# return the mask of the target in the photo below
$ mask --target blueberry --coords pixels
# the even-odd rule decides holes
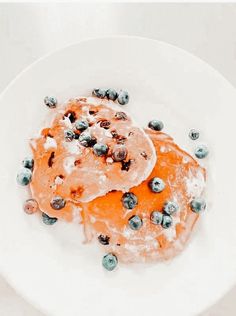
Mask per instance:
[[[108,89],[106,92],[106,95],[109,100],[115,101],[117,99],[118,95],[119,94],[115,91],[117,90],[112,89]]]
[[[137,215],[135,215],[128,219],[129,227],[133,230],[138,230],[142,227],[143,223],[142,219]]]
[[[160,225],[162,222],[163,218],[163,214],[161,212],[157,211],[153,211],[150,216],[150,219],[152,223],[156,225]]]
[[[199,145],[195,150],[195,156],[200,159],[202,159],[206,157],[207,157],[207,156],[209,152],[208,148],[206,147],[208,146],[203,145]]]
[[[59,196],[54,196],[56,197],[53,197],[50,203],[51,207],[55,210],[59,210],[65,207],[66,203],[66,202],[63,198]]]
[[[115,117],[117,120],[125,120],[123,121],[127,120],[127,116],[125,112],[116,112]]]
[[[93,150],[95,155],[98,156],[105,156],[107,154],[108,150],[108,146],[105,144],[98,143],[94,145]]]
[[[118,145],[114,146],[112,153],[112,157],[115,162],[120,162],[126,159],[128,152],[125,146],[123,145]]]
[[[32,178],[32,171],[30,169],[26,168],[23,168],[18,172],[17,177],[17,183],[24,186],[28,185],[31,182]]]
[[[173,201],[169,201],[164,204],[164,208],[163,209],[166,214],[171,215],[178,211],[179,207],[177,203]]]
[[[33,158],[27,157],[22,161],[22,164],[25,169],[26,168],[30,169],[32,170],[34,165],[34,161]]]
[[[80,131],[84,131],[85,130],[89,127],[89,123],[87,121],[83,120],[77,120],[75,123],[75,128]]]
[[[57,99],[55,97],[51,96],[46,96],[44,99],[44,101],[45,105],[49,107],[50,108],[55,108],[57,104]]]
[[[122,198],[122,202],[123,206],[127,209],[132,209],[138,204],[138,200],[136,195],[130,192],[123,194]]]
[[[191,129],[189,132],[189,138],[193,140],[197,140],[198,139],[200,135],[199,131],[198,131],[195,129]]]
[[[105,255],[102,260],[102,264],[105,269],[109,271],[111,271],[115,269],[118,263],[118,259],[117,258],[114,254],[110,253],[109,253]]]
[[[162,121],[156,120],[151,120],[148,125],[148,127],[156,131],[161,131],[164,127],[164,125]]]
[[[54,217],[49,217],[46,213],[42,213],[42,219],[44,224],[48,225],[52,225],[56,223],[58,219]]]
[[[165,184],[163,180],[157,177],[155,177],[151,179],[148,184],[150,189],[153,191],[151,192],[159,193],[163,191],[165,187]]]
[[[64,136],[66,141],[71,142],[75,137],[75,133],[71,130],[65,130],[64,132]]]
[[[99,242],[103,245],[108,245],[110,240],[110,237],[106,235],[99,235],[98,238]]]
[[[172,226],[173,221],[171,216],[165,214],[163,215],[162,226],[165,230],[166,229]]]
[[[83,132],[79,137],[79,141],[82,146],[87,147],[91,147],[95,145],[96,143],[96,139],[88,133],[87,132]]]
[[[105,98],[106,96],[107,90],[102,88],[97,88],[93,90],[93,94],[97,97],[100,98]]]
[[[36,200],[34,199],[27,199],[24,203],[23,208],[25,213],[30,214],[32,214],[38,211],[39,207],[38,209],[38,204]]]
[[[120,105],[126,105],[129,101],[129,95],[127,91],[120,91],[118,97],[118,99],[117,99]]]
[[[202,198],[196,198],[192,200],[190,204],[191,210],[196,213],[198,213],[205,210],[206,208],[206,203],[204,199]]]

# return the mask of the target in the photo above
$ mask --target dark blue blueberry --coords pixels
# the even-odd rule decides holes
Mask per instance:
[[[164,127],[164,125],[162,121],[156,120],[151,120],[148,125],[148,127],[156,131],[161,131]]]
[[[205,210],[206,208],[206,203],[204,199],[202,198],[196,198],[192,200],[190,204],[191,210],[196,213],[200,213],[200,212]]]
[[[207,146],[203,145],[199,145],[195,150],[195,156],[200,159],[202,159],[206,157],[207,157],[207,156],[209,152]]]
[[[89,127],[89,123],[87,121],[83,120],[77,120],[75,123],[75,128],[80,131],[84,131],[85,130]]]
[[[65,207],[66,203],[66,202],[63,198],[59,196],[54,196],[56,197],[53,197],[50,203],[51,207],[55,210],[59,210]]]
[[[115,101],[117,99],[118,95],[119,94],[115,91],[117,90],[112,89],[108,89],[106,92],[106,95],[109,100]]]
[[[30,169],[26,168],[23,168],[18,172],[17,177],[17,183],[24,186],[28,185],[31,182],[32,178],[32,171]]]
[[[152,223],[156,225],[160,225],[162,222],[163,218],[163,214],[161,212],[157,211],[153,211],[150,216],[150,219]]]
[[[66,141],[71,142],[75,137],[75,133],[71,130],[65,130],[64,132],[64,136]]]
[[[99,235],[98,237],[98,241],[103,245],[108,245],[110,240],[110,237],[106,235]]]
[[[119,104],[122,105],[126,105],[129,101],[129,95],[127,91],[120,91],[118,96],[118,100],[117,98]]]
[[[123,145],[115,145],[112,152],[112,157],[115,162],[120,162],[126,159],[128,152],[125,146]]]
[[[50,108],[55,108],[57,104],[57,99],[55,97],[51,96],[46,96],[44,99],[44,101],[45,105],[49,107]]]
[[[106,97],[107,89],[99,88],[97,88],[93,90],[93,95],[94,95],[99,98],[104,98]]]
[[[49,217],[46,213],[42,213],[42,219],[44,224],[48,225],[52,225],[56,223],[58,219],[53,217]]]
[[[171,216],[170,216],[166,214],[163,215],[162,226],[165,230],[166,229],[172,226],[173,221]]]
[[[173,201],[169,201],[164,204],[164,208],[163,209],[166,214],[171,215],[178,211],[179,207],[177,203]]]
[[[93,150],[95,155],[98,156],[105,156],[107,154],[108,150],[108,146],[105,144],[98,143],[94,145]]]
[[[133,230],[138,230],[142,227],[143,223],[142,219],[137,215],[135,215],[128,219],[129,227]]]
[[[30,169],[32,170],[34,166],[34,162],[33,158],[27,157],[22,161],[22,164],[25,169],[26,168]]]
[[[198,131],[195,129],[191,129],[189,132],[189,138],[193,140],[197,140],[198,139],[200,135],[199,131]]]
[[[96,139],[87,132],[83,132],[79,137],[79,141],[82,146],[87,147],[93,147],[96,143]]]
[[[127,120],[127,116],[125,112],[116,112],[115,117],[117,120],[125,120],[123,121]]]
[[[138,203],[138,199],[136,195],[130,192],[126,192],[128,193],[123,194],[122,198],[122,202],[123,206],[127,209],[133,209]]]
[[[163,180],[157,177],[155,177],[151,179],[148,184],[150,189],[153,191],[151,192],[159,193],[163,191],[165,187],[165,184]]]
[[[104,256],[102,260],[102,264],[105,269],[109,271],[111,271],[115,269],[118,263],[118,259],[117,258],[114,254],[110,253],[108,253],[108,254]]]

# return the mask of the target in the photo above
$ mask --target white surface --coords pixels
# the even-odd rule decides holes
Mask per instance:
[[[75,316],[78,311],[78,297],[80,309],[84,316],[93,314],[102,315],[128,315],[131,310],[138,316],[144,315],[148,305],[149,313],[154,313],[158,305],[159,312],[167,316],[175,314],[186,316],[195,315],[216,301],[236,282],[236,234],[235,227],[236,215],[231,197],[235,194],[234,180],[229,174],[236,174],[236,166],[234,162],[235,148],[231,145],[234,141],[234,123],[236,96],[236,90],[220,75],[212,68],[191,55],[170,45],[156,41],[132,38],[113,38],[82,42],[57,52],[40,61],[19,76],[5,92],[0,101],[1,113],[4,118],[0,127],[0,138],[4,148],[0,173],[5,182],[0,181],[1,201],[3,206],[0,225],[0,254],[2,258],[0,268],[17,290],[42,310],[48,312],[54,316]],[[123,265],[113,274],[104,273],[100,264],[102,253],[94,246],[82,245],[81,240],[81,226],[58,222],[54,227],[45,227],[37,216],[27,217],[21,211],[22,200],[19,196],[19,188],[16,184],[15,175],[25,151],[26,140],[40,125],[48,109],[41,106],[43,97],[53,91],[61,102],[78,95],[87,95],[98,82],[102,86],[125,87],[132,97],[128,107],[129,111],[139,123],[145,125],[151,117],[161,116],[166,123],[166,132],[174,134],[177,143],[186,144],[185,137],[191,126],[198,126],[202,132],[202,139],[208,142],[210,150],[210,174],[208,199],[209,211],[205,213],[200,225],[190,244],[184,252],[173,261],[139,267]],[[227,209],[227,227],[222,225],[222,209]],[[4,106],[7,102],[17,115],[9,116],[9,108]],[[9,125],[14,126],[11,132],[12,142],[7,139]]]
[[[6,5],[0,4],[0,41],[1,45],[0,56],[0,88],[2,89],[20,70],[43,54],[53,49],[89,36],[116,34],[132,34],[146,36],[161,39],[187,49],[206,60],[224,74],[232,83],[236,84],[236,61],[235,57],[236,51],[235,37],[236,29],[236,5],[166,5],[106,5],[99,6],[63,5],[14,5]],[[24,316],[34,316],[34,312],[10,290],[5,290],[5,285],[2,285],[0,296],[0,307],[1,315],[8,316],[19,315],[19,311],[25,310]],[[233,299],[236,294],[235,289],[215,307],[204,314],[218,316],[225,315],[230,316],[235,314],[236,306]],[[15,302],[15,309],[9,310],[9,303],[5,303],[9,298],[8,293],[12,293],[11,302]]]

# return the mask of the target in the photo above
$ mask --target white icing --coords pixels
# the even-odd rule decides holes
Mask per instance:
[[[99,178],[99,183],[101,184],[105,182],[107,178],[104,174],[102,175],[100,175]]]
[[[36,149],[37,147],[36,140],[35,139],[31,139],[30,143],[33,148]]]
[[[50,137],[46,137],[46,141],[44,145],[45,150],[47,150],[51,148],[57,148],[57,144],[54,138]]]
[[[197,173],[198,174],[193,174],[192,170],[190,168],[188,175],[185,179],[187,191],[187,194],[192,197],[197,197],[201,196],[202,193],[205,186],[205,181],[204,176],[201,170],[199,169]]]
[[[81,147],[79,143],[80,142],[74,141],[70,141],[72,142],[64,142],[63,146],[65,147],[68,153],[72,154],[76,154],[78,155],[82,153]]]
[[[109,156],[106,160],[107,164],[112,164],[113,163],[113,159],[110,157]]]
[[[55,185],[61,185],[63,183],[63,179],[61,177],[57,176],[54,181]]]
[[[160,152],[163,153],[167,153],[171,151],[171,149],[167,147],[163,146],[160,147]]]
[[[78,206],[73,206],[73,212],[72,210],[73,218],[73,222],[77,223],[81,223],[82,219],[81,217],[81,213],[82,209]]]
[[[182,161],[184,165],[185,164],[190,162],[190,158],[188,156],[184,156]]]
[[[66,116],[61,120],[60,120],[66,127],[71,129],[72,128],[72,124],[68,116]]]
[[[88,106],[83,106],[82,109],[83,112],[88,112],[88,108],[89,110]]]
[[[106,137],[111,138],[112,138],[112,135],[109,130],[105,130],[105,133],[104,133]]]
[[[64,161],[63,166],[66,173],[69,174],[72,172],[75,167],[74,165],[75,159],[74,157],[68,157],[64,159]]]

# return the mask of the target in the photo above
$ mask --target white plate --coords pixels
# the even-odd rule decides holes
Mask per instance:
[[[0,174],[1,178],[0,263],[1,271],[17,291],[43,311],[55,316],[128,315],[177,315],[188,316],[195,315],[216,301],[236,282],[236,242],[235,179],[236,173],[235,152],[235,123],[236,91],[222,76],[209,66],[195,57],[177,48],[161,42],[145,39],[125,37],[96,39],[85,41],[56,52],[38,61],[18,76],[2,95],[0,100],[1,112],[0,137],[1,143],[1,157]],[[191,152],[195,144],[189,140],[187,134],[190,127],[199,127],[201,131],[201,140],[209,145],[211,151],[208,162],[210,171],[208,198],[208,211],[204,213],[191,241],[185,251],[171,262],[142,266],[128,266],[120,265],[116,272],[108,273],[103,270],[100,263],[102,254],[96,247],[81,244],[81,228],[77,225],[59,223],[49,228],[41,223],[39,216],[26,216],[22,211],[22,195],[24,190],[16,185],[15,176],[21,160],[27,152],[27,139],[38,129],[49,110],[42,104],[45,95],[55,95],[62,102],[73,96],[90,94],[92,87],[102,86],[127,89],[130,93],[131,100],[127,108],[141,124],[146,125],[149,119],[156,117],[164,120],[167,132],[175,136],[176,140]]]

